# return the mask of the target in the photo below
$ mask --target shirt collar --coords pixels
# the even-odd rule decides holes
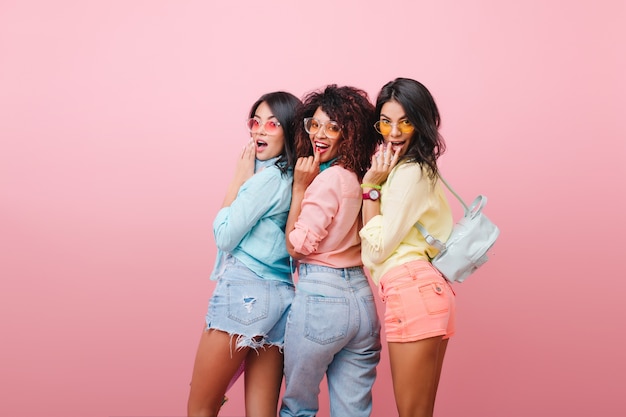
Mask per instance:
[[[320,172],[321,172],[330,167],[339,157],[336,157],[326,162],[321,163],[320,166]]]
[[[280,156],[279,156],[263,161],[256,159],[255,162],[255,173],[260,171],[261,170],[274,164],[278,160]]]

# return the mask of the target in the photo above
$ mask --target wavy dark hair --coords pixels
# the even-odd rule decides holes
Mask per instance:
[[[289,168],[294,166],[296,161],[295,142],[295,125],[297,109],[302,104],[299,98],[290,93],[281,91],[267,93],[263,95],[253,104],[249,113],[249,117],[253,118],[257,109],[263,102],[267,103],[270,108],[272,113],[280,123],[284,133],[284,147],[283,151],[275,164],[279,168],[283,174],[286,174]]]
[[[298,157],[313,155],[313,148],[309,135],[304,128],[303,120],[308,117],[312,117],[317,109],[321,108],[329,117],[341,126],[341,140],[339,144],[339,155],[336,163],[357,174],[360,180],[369,167],[370,159],[376,147],[377,139],[373,127],[374,119],[374,107],[365,91],[352,86],[343,86],[339,87],[334,83],[321,90],[309,93],[305,98],[297,113],[296,138],[296,151]]]
[[[408,119],[414,127],[413,138],[405,155],[402,160],[414,162],[427,166],[430,170],[429,176],[434,180],[438,174],[437,160],[446,150],[445,142],[439,132],[440,121],[440,114],[434,99],[428,89],[418,81],[406,78],[397,78],[383,86],[377,98],[375,117],[377,121],[380,117],[382,106],[389,101],[396,101],[402,106]],[[378,140],[383,140],[381,135]]]

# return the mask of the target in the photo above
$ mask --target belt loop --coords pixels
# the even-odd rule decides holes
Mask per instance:
[[[408,262],[406,265],[410,275],[413,280],[416,280],[418,275],[416,271],[415,264],[412,262]]]
[[[411,268],[410,268],[408,263],[404,263],[403,265],[402,263],[402,268],[405,269],[406,274],[410,277],[413,278],[413,276]]]

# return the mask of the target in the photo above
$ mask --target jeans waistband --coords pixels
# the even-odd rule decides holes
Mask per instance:
[[[321,272],[336,275],[344,279],[349,278],[353,276],[357,276],[361,277],[364,276],[364,270],[362,266],[358,266],[342,268],[335,268],[321,265],[309,264],[304,263],[299,265],[299,271],[303,274],[311,273],[316,272]]]

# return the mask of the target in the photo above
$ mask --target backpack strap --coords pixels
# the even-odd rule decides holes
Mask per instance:
[[[428,233],[421,223],[417,222],[415,226],[420,232],[428,244],[434,247],[440,251],[440,252],[444,250],[445,250],[446,246],[445,244]]]
[[[416,222],[415,226],[420,232],[428,244],[434,247],[440,251],[440,252],[446,249],[446,245],[442,242],[431,235],[420,222]],[[440,174],[438,174],[439,179],[443,182],[450,192],[455,196],[465,209],[465,213],[469,212],[469,208],[463,200]]]
[[[466,212],[470,211],[469,210],[468,206],[466,204],[463,200],[454,190],[444,178],[443,178],[440,173],[438,176],[448,189],[457,199],[463,206]]]

